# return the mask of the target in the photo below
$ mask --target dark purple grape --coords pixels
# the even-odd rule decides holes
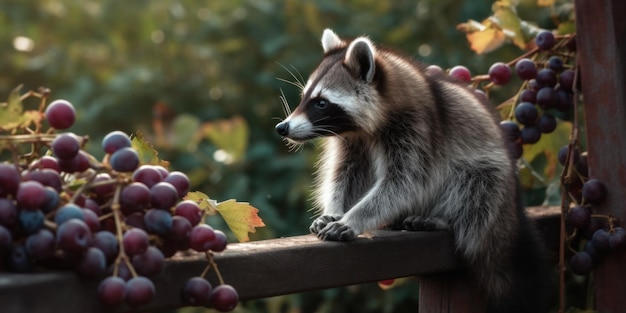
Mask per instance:
[[[538,116],[538,112],[535,106],[531,103],[525,102],[521,102],[515,109],[515,117],[521,124],[526,125],[533,125],[536,123]]]
[[[159,182],[150,188],[151,205],[155,208],[164,210],[168,210],[174,206],[179,199],[178,192],[175,187],[171,184],[167,182]]]
[[[129,226],[145,230],[144,218],[144,214],[141,210],[140,212],[134,212],[125,216],[124,223]]]
[[[523,80],[530,80],[535,78],[537,74],[537,70],[535,64],[532,60],[525,58],[520,60],[515,64],[515,70],[519,78]]]
[[[575,253],[570,260],[570,268],[572,272],[578,275],[586,275],[590,273],[593,267],[593,260],[591,256],[585,251]]]
[[[57,171],[55,172],[60,172],[60,170],[57,159],[51,156],[44,156],[39,159],[34,161],[33,161],[29,168],[29,169],[33,170],[38,169],[51,169]]]
[[[87,153],[83,151],[79,151],[73,158],[67,159],[59,159],[59,165],[60,169],[64,172],[70,173],[83,172],[90,168],[90,164],[89,157]]]
[[[84,208],[89,210],[93,212],[96,216],[98,216],[102,215],[102,210],[97,202],[90,198],[89,198],[85,200]]]
[[[144,225],[147,232],[155,234],[162,235],[168,232],[172,227],[172,217],[168,211],[159,209],[150,209],[145,213],[144,218]]]
[[[12,227],[17,221],[17,209],[13,201],[5,198],[0,198],[0,225],[8,227]]]
[[[125,133],[121,131],[114,131],[109,133],[103,138],[102,142],[102,146],[105,153],[112,154],[118,150],[124,148],[131,147],[131,142],[129,136]]]
[[[81,275],[87,277],[97,277],[103,275],[106,271],[106,259],[104,253],[99,249],[95,247],[89,247],[82,255],[80,259],[76,265],[75,270]]]
[[[71,219],[77,219],[84,220],[83,212],[82,212],[81,208],[76,205],[77,204],[69,203],[59,208],[55,215],[55,224],[60,225]]]
[[[214,230],[215,237],[212,241],[212,243],[210,249],[211,250],[215,252],[221,252],[225,250],[227,245],[227,238],[224,232],[223,232],[219,230]]]
[[[80,149],[80,143],[76,135],[70,133],[66,133],[58,136],[52,141],[51,146],[53,152],[56,157],[60,160],[65,160],[74,158],[78,153]]]
[[[580,158],[578,162],[575,164],[577,172],[583,176],[588,177],[588,161],[587,152],[584,152],[580,154]]]
[[[49,104],[45,111],[45,116],[50,126],[58,130],[63,130],[71,127],[74,123],[76,116],[75,110],[73,106],[69,101],[65,100],[55,100]]]
[[[101,302],[106,305],[110,307],[116,306],[123,303],[126,297],[126,282],[122,278],[118,277],[107,277],[99,284],[98,289],[98,295]]]
[[[122,242],[125,252],[130,256],[144,253],[147,249],[149,245],[149,240],[148,235],[143,229],[134,228],[129,230],[124,233]]]
[[[172,226],[170,230],[166,235],[166,238],[176,244],[176,250],[184,250],[189,248],[189,239],[192,227],[191,223],[184,217],[180,216],[172,216]]]
[[[8,250],[11,247],[13,239],[12,233],[5,227],[1,225],[0,226],[0,257],[4,256],[3,252]]]
[[[571,69],[566,69],[560,74],[559,79],[559,84],[560,88],[565,90],[568,91],[572,91],[573,84],[575,73],[575,71]]]
[[[134,306],[139,306],[147,304],[152,300],[155,294],[155,287],[152,281],[151,281],[145,277],[138,276],[133,278],[126,282],[126,301],[129,305]]]
[[[91,231],[84,221],[77,219],[70,219],[59,226],[57,230],[57,243],[61,249],[70,252],[82,252],[90,245]]]
[[[202,219],[203,213],[197,203],[193,201],[189,200],[185,200],[178,203],[175,208],[175,215],[181,216],[185,218],[189,221],[192,226],[198,225]]]
[[[556,108],[558,111],[562,112],[566,112],[573,108],[573,95],[569,92],[562,89],[556,90],[557,94],[558,102]]]
[[[187,175],[179,171],[173,171],[165,177],[164,181],[169,183],[173,185],[176,189],[178,193],[178,198],[182,198],[188,194],[190,187],[190,181]]]
[[[527,89],[535,91],[537,91],[542,87],[537,83],[536,79],[530,79],[532,80],[528,80]]]
[[[556,86],[557,81],[557,77],[555,72],[554,71],[550,69],[545,68],[538,71],[536,78],[536,81],[540,87],[552,87]]]
[[[92,245],[97,248],[101,250],[104,254],[106,259],[109,263],[113,261],[117,256],[119,252],[119,245],[117,239],[114,234],[108,231],[98,231],[94,236]]]
[[[215,237],[215,233],[212,227],[208,225],[204,224],[200,224],[193,227],[191,231],[189,240],[190,242],[190,248],[196,251],[200,252],[204,252],[210,249],[211,244]]]
[[[583,229],[588,227],[590,223],[591,219],[591,210],[586,206],[575,206],[568,211],[567,220],[570,225],[574,227]]]
[[[19,245],[13,247],[7,261],[7,265],[10,270],[14,272],[33,272],[33,265],[29,256],[24,246],[23,245]]]
[[[40,208],[44,203],[46,199],[46,192],[44,187],[41,183],[34,181],[25,181],[20,183],[17,191],[16,198],[18,206],[23,209],[30,210],[36,210]]]
[[[604,184],[600,180],[596,179],[591,179],[584,183],[582,190],[582,195],[585,202],[593,204],[599,204],[603,202],[606,196],[606,188]]]
[[[546,113],[544,113],[540,118],[538,122],[537,121],[537,126],[542,133],[549,133],[553,132],[556,128],[557,124],[555,117],[550,114]]]
[[[529,89],[524,89],[520,94],[520,102],[523,102],[536,103],[536,101],[537,91]]]
[[[537,46],[540,50],[549,50],[556,44],[556,40],[552,32],[548,31],[540,31],[542,32],[538,33],[535,39]]]
[[[81,208],[82,215],[83,219],[88,226],[92,232],[93,233],[94,233],[100,230],[100,222],[98,216],[92,211],[88,209]]]
[[[511,77],[511,71],[508,65],[502,62],[495,62],[489,69],[488,74],[490,79],[494,84],[499,85],[505,85],[510,81]]]
[[[585,244],[583,251],[587,252],[591,257],[594,263],[599,263],[603,258],[603,254],[596,250],[596,249],[591,241],[587,241]]]
[[[164,267],[165,262],[165,258],[163,254],[160,250],[153,246],[149,246],[147,250],[143,254],[134,255],[132,258],[132,264],[135,269],[139,275],[148,277],[160,274]]]
[[[184,300],[188,302],[194,306],[206,306],[210,305],[211,296],[212,292],[212,287],[210,283],[205,279],[201,277],[193,277],[187,281],[183,288],[182,293]]]
[[[153,165],[153,169],[154,167],[161,175],[164,179],[168,176],[169,172],[165,167],[158,165]]]
[[[604,229],[598,229],[593,233],[592,238],[591,240],[595,248],[600,252],[605,252],[610,250],[610,248],[609,239],[610,235],[608,231]]]
[[[561,165],[565,166],[566,162],[567,162],[567,158],[569,151],[569,146],[566,145],[561,148],[558,153],[558,159]],[[572,155],[573,159],[573,164],[575,164],[579,161],[580,157],[580,153],[579,153],[578,149],[575,148]]]
[[[54,189],[51,187],[45,187],[45,201],[43,205],[41,206],[41,210],[46,214],[57,208],[60,202],[60,196],[58,192]]]
[[[521,129],[521,136],[520,134],[521,139],[524,144],[533,144],[537,142],[538,142],[541,137],[541,132],[537,126],[535,125],[531,125],[533,126],[526,126]]]
[[[39,170],[35,170],[28,172],[24,176],[24,180],[29,181],[36,181],[41,183],[42,185],[47,186],[54,188],[57,192],[61,192],[62,188],[62,181],[58,172],[54,170],[50,169],[43,169]]]
[[[450,69],[449,74],[450,76],[455,78],[456,79],[461,82],[467,82],[467,83],[471,82],[471,78],[472,78],[470,71],[466,67],[461,65],[457,65]]]
[[[130,280],[133,277],[131,272],[126,263],[127,262],[120,262],[117,267],[117,276],[126,281]],[[113,275],[114,270],[116,264],[114,263],[108,267],[107,272],[109,275]]]
[[[115,171],[122,172],[131,172],[135,170],[139,165],[139,157],[136,151],[132,148],[126,147],[118,150],[111,155],[110,162],[111,166]]]
[[[46,229],[41,229],[33,234],[27,237],[25,244],[25,248],[29,255],[37,259],[46,259],[53,256],[56,247],[54,234],[50,231]]]
[[[565,46],[569,51],[573,52],[577,51],[577,42],[576,37],[572,37],[571,39],[567,41]]]
[[[626,248],[626,231],[621,227],[615,227],[610,233],[609,240],[610,249],[615,250]]]
[[[553,56],[549,58],[548,63],[548,68],[552,69],[553,71],[558,72],[562,71],[564,66],[563,60],[558,56]]]
[[[211,304],[213,308],[221,312],[226,312],[231,311],[237,306],[239,299],[237,291],[231,286],[226,284],[222,284],[214,288],[211,299]]]
[[[133,173],[132,177],[134,182],[139,182],[145,184],[149,188],[158,183],[162,181],[164,177],[161,174],[154,166],[148,165],[142,165]]]
[[[500,127],[507,141],[516,141],[520,136],[520,130],[518,124],[512,121],[501,121],[500,123]]]
[[[44,213],[40,210],[21,210],[18,215],[18,220],[22,230],[28,234],[34,233],[43,227],[45,217]]]
[[[21,179],[20,174],[16,168],[12,165],[2,163],[4,164],[0,164],[0,197],[5,197],[8,195],[15,195],[19,187]]]
[[[554,108],[558,106],[559,100],[557,92],[553,89],[549,87],[543,87],[537,92],[536,99],[537,104],[543,109],[546,110]]]
[[[145,209],[150,207],[150,189],[146,185],[137,182],[133,182],[122,189],[120,197],[120,201],[124,210],[127,210],[131,212],[140,210]]]

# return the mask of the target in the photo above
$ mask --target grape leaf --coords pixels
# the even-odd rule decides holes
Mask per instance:
[[[502,28],[504,34],[517,46],[522,49],[526,48],[526,42],[523,35],[521,28],[521,20],[516,13],[514,5],[510,4],[503,3],[502,1],[497,1],[499,2],[494,3],[492,7],[497,24]]]
[[[201,138],[205,138],[209,140],[219,149],[225,152],[226,157],[222,159],[225,163],[237,162],[242,159],[247,148],[249,131],[248,125],[241,116],[236,116],[232,118],[208,122],[204,123],[201,128],[199,134]]]
[[[487,53],[496,49],[500,47],[505,41],[506,37],[502,31],[498,29],[493,28],[489,28],[482,31],[479,31],[466,34],[466,38],[470,44],[470,48],[478,54]]]
[[[537,5],[540,6],[553,6],[555,4],[555,0],[537,0]]]
[[[249,241],[248,233],[252,233],[256,232],[256,227],[266,226],[258,215],[259,210],[245,202],[237,202],[233,199],[218,203],[216,208],[238,240],[241,242]]]
[[[196,202],[199,205],[200,209],[210,215],[214,215],[217,214],[217,201],[213,200],[207,195],[201,192],[197,191],[188,192],[184,199]]]
[[[12,90],[9,96],[8,101],[0,104],[0,130],[12,130],[16,128],[29,126],[28,125],[33,122],[37,122],[41,120],[43,116],[40,112],[35,110],[23,111],[23,105],[21,99],[20,93],[21,85]]]
[[[168,161],[160,160],[158,156],[158,152],[154,148],[148,141],[144,139],[143,134],[139,131],[137,131],[132,138],[131,143],[132,148],[136,150],[139,156],[140,162],[143,164],[160,165],[166,168],[170,167]]]

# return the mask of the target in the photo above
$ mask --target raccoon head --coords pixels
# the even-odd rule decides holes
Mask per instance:
[[[346,136],[351,133],[358,132],[370,133],[374,131],[380,119],[381,109],[378,93],[376,89],[376,49],[368,38],[360,37],[348,43],[339,38],[331,29],[325,29],[321,40],[325,55],[317,69],[312,73],[302,91],[302,98],[297,108],[283,121],[276,125],[276,131],[291,142],[299,143],[313,138],[325,136]]]

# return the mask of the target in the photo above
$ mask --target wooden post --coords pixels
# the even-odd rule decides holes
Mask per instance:
[[[613,215],[621,220],[621,225],[626,227],[626,8],[626,0],[575,0],[578,53],[582,77],[582,87],[587,136],[589,172],[591,177],[599,179],[605,183],[608,189],[608,196],[605,202],[597,207],[598,213]],[[626,307],[626,249],[618,252],[611,252],[597,268],[594,275],[597,312],[607,313],[623,312]]]

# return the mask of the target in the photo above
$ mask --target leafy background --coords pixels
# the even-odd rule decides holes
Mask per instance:
[[[15,86],[23,84],[23,91],[45,86],[52,90],[52,99],[65,98],[75,105],[78,113],[77,122],[70,130],[78,134],[88,134],[91,139],[87,149],[96,156],[101,156],[99,142],[108,131],[140,132],[154,144],[163,159],[170,161],[172,169],[184,171],[191,177],[194,190],[199,190],[218,200],[234,198],[254,205],[267,226],[258,230],[253,239],[306,234],[313,215],[308,200],[316,148],[314,143],[297,152],[290,152],[272,128],[284,115],[279,98],[282,91],[293,108],[298,103],[299,89],[278,79],[294,80],[289,72],[306,77],[321,58],[320,34],[328,26],[344,37],[367,35],[375,42],[396,48],[421,61],[448,68],[463,63],[475,74],[484,73],[494,61],[511,60],[523,51],[509,44],[491,53],[478,55],[471,51],[464,35],[454,26],[469,19],[480,19],[492,14],[492,0],[346,1],[313,0],[307,1],[234,0],[230,1],[141,1],[5,0],[0,3],[0,97],[6,97]],[[396,312],[416,309],[417,283],[409,282],[388,292],[381,292],[376,283],[247,302],[237,309],[242,312]],[[551,8],[538,7],[536,0],[521,0],[517,8],[520,17],[548,29],[554,28]],[[543,203],[547,184],[527,184],[538,194],[531,203]],[[505,88],[493,92],[494,104],[507,98],[511,91]],[[215,227],[226,229],[216,218]],[[204,309],[182,309],[188,312]]]

